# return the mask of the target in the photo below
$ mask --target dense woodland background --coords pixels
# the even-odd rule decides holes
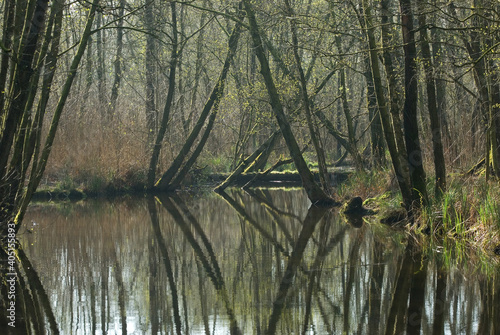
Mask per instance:
[[[407,208],[427,201],[426,183],[434,179],[432,192],[437,196],[446,189],[446,176],[453,172],[464,172],[485,158],[486,178],[500,173],[498,144],[500,140],[500,89],[498,61],[500,4],[493,0],[450,1],[370,0],[339,1],[295,0],[263,1],[128,1],[2,0],[1,9],[0,111],[1,115],[0,180],[2,217],[20,220],[38,184],[63,183],[70,187],[98,188],[107,183],[144,185],[148,188],[174,189],[201,173],[234,171],[249,156],[255,163],[250,169],[259,170],[291,157],[304,179],[311,164],[301,166],[301,157],[318,168],[323,177],[318,188],[328,194],[327,167],[344,159],[359,171],[380,168],[392,168]],[[305,185],[310,199],[320,199],[313,187]]]

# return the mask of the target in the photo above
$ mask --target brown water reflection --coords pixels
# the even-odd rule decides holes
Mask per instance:
[[[406,236],[379,224],[349,225],[337,210],[311,209],[303,191],[258,190],[248,193],[233,189],[220,196],[213,193],[195,197],[187,195],[114,201],[92,201],[54,206],[33,205],[26,218],[37,223],[30,232],[25,231],[18,236],[46,294],[58,329],[63,334],[384,334],[500,334],[500,282],[465,273],[454,266],[445,271],[440,257],[424,257]],[[46,325],[45,331],[54,332],[53,325]]]

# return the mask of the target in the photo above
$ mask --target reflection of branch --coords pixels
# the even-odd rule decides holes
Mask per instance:
[[[251,189],[245,189],[246,192],[254,198],[260,203],[269,209],[278,214],[281,216],[285,216],[290,217],[296,219],[300,221],[301,219],[299,216],[293,213],[287,212],[280,209],[275,206],[271,201],[271,200],[267,199],[265,195],[259,194],[255,191]],[[263,193],[262,191],[259,193]]]
[[[250,223],[267,239],[284,254],[288,256],[288,251],[269,233],[261,226],[246,212],[244,208],[233,199],[229,195],[223,191],[216,193],[221,196],[231,207],[237,211],[237,213]]]
[[[410,243],[409,241],[408,244],[403,255],[397,281],[394,290],[393,289],[392,301],[386,325],[386,334],[400,334],[405,332],[405,325],[404,321],[406,314],[408,303],[408,297],[410,292],[411,280],[414,267],[414,263],[412,259]]]
[[[265,334],[275,334],[277,325],[281,315],[282,310],[283,310],[288,291],[292,285],[298,267],[301,262],[306,246],[314,231],[317,223],[324,215],[328,209],[311,206],[305,219],[300,233],[288,262],[285,272],[279,287],[278,293],[273,305],[273,310],[269,320],[268,328]]]
[[[178,196],[174,196],[174,201],[179,207],[200,236],[205,247],[208,253],[214,269],[216,275],[223,284],[223,279],[222,274],[220,269],[214,252],[210,242],[208,238],[205,233],[196,219],[191,213],[185,203]]]
[[[167,248],[160,229],[158,215],[154,201],[153,197],[149,197],[147,202],[148,204],[148,209],[151,217],[151,221],[154,233],[158,242],[158,244],[166,270],[170,288],[172,293],[172,300],[174,316],[174,321],[176,326],[177,334],[181,334],[181,321],[179,312],[178,295],[172,268]]]
[[[347,229],[347,225],[343,225],[341,230],[333,237],[329,241],[328,245],[324,245],[324,243],[320,243],[318,251],[315,259],[312,266],[309,271],[309,283],[307,297],[306,310],[304,318],[304,322],[303,331],[305,334],[309,321],[311,310],[312,297],[315,287],[317,292],[322,292],[327,300],[331,306],[336,312],[338,314],[340,314],[340,308],[332,303],[334,302],[329,300],[328,295],[319,285],[316,286],[314,285],[316,277],[320,275],[321,271],[319,269],[321,264],[329,253],[331,252],[336,245],[342,241],[344,236]],[[325,232],[321,231],[321,236],[328,236]],[[318,294],[317,296],[318,303],[320,303]],[[326,229],[326,226],[321,227]],[[308,271],[308,270],[303,269],[303,271]]]
[[[300,223],[301,218],[295,214],[286,212],[279,209],[275,206],[270,199],[272,198],[268,191],[264,192],[261,191],[262,195],[258,195],[257,193],[250,190],[246,190],[248,194],[259,201],[263,205],[266,210],[273,218],[275,223],[278,225],[285,236],[288,242],[292,245],[294,241],[288,229],[280,217],[285,216],[290,217],[299,221]]]
[[[225,305],[231,326],[231,334],[242,334],[237,325],[235,316],[231,306],[227,292],[225,288],[225,284],[212,247],[206,235],[195,218],[194,218],[180,198],[177,198],[176,201],[181,208],[185,211],[186,215],[202,239],[213,263],[213,267],[211,266],[200,245],[196,240],[193,234],[189,228],[182,215],[168,196],[162,195],[160,200],[158,197],[157,199],[167,210],[171,214],[175,221],[181,229],[197,256],[211,280],[215,288],[221,296]]]
[[[118,259],[114,245],[111,249],[111,255],[110,255],[113,260],[114,264],[114,271],[118,292],[118,302],[122,333],[125,334],[127,333],[127,324],[125,295],[125,291],[121,266]]]
[[[31,263],[21,247],[18,243],[18,255],[21,265],[22,269],[25,273],[28,279],[29,287],[26,287],[26,289],[30,289],[33,294],[33,296],[37,295],[41,303],[39,307],[44,311],[50,326],[51,330],[53,334],[59,334],[58,326],[49,301],[48,297],[37,273],[34,269]]]

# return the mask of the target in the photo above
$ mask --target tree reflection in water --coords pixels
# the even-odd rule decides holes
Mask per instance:
[[[356,334],[499,334],[500,285],[496,275],[484,276],[447,261],[443,254],[423,252],[407,235],[376,223],[349,222],[336,211],[310,207],[303,191],[265,190],[256,189],[246,192],[237,190],[195,198],[189,195],[170,197],[165,195],[146,199],[127,199],[113,202],[93,201],[49,207],[45,205],[33,206],[27,216],[40,223],[33,233],[20,233],[19,238],[27,255],[20,248],[18,265],[21,279],[17,285],[18,300],[24,302],[18,312],[19,329],[6,329],[5,280],[2,288],[2,321],[0,333],[27,333],[54,333],[109,334],[143,333],[208,334],[220,333],[241,334]]]

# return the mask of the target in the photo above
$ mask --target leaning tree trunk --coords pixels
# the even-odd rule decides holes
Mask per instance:
[[[231,174],[231,175],[227,177],[225,181],[224,181],[215,188],[215,192],[221,192],[227,187],[255,162],[262,154],[272,146],[273,146],[279,132],[275,131],[267,140],[248,157],[237,166],[235,170]]]
[[[299,50],[297,32],[297,23],[295,14],[290,4],[289,0],[284,0],[287,8],[288,14],[291,18],[290,23],[292,38],[292,47],[297,69],[299,75],[300,91],[312,143],[315,149],[318,161],[319,175],[320,181],[323,189],[328,190],[330,186],[330,181],[327,168],[325,154],[320,142],[320,136],[317,126],[313,120],[311,109],[312,105],[308,94],[306,77],[303,70],[301,58],[299,54]]]
[[[160,126],[156,135],[156,139],[153,148],[149,166],[146,187],[149,189],[153,188],[155,180],[157,166],[164,136],[166,132],[170,116],[175,89],[176,74],[179,56],[178,51],[178,40],[177,19],[175,2],[170,3],[172,19],[172,45],[169,74],[169,85],[167,95]],[[147,130],[151,132],[152,128]],[[146,112],[152,112],[151,110]],[[148,127],[152,125],[148,125]]]
[[[82,34],[77,50],[73,58],[65,81],[63,85],[59,96],[45,141],[43,148],[40,154],[40,158],[36,162],[33,158],[33,166],[27,188],[17,193],[20,198],[16,211],[11,214],[15,214],[16,231],[20,228],[21,223],[28,205],[33,194],[41,180],[49,157],[58,127],[60,118],[67,100],[82,57],[85,51],[87,43],[92,32],[92,26],[97,9],[99,5],[99,0],[94,0],[88,15],[84,31]]]
[[[242,28],[240,23],[237,23],[228,41],[228,50],[225,61],[218,80],[208,100],[205,105],[195,126],[188,137],[180,151],[168,169],[156,183],[154,187],[164,190],[172,188],[171,182],[178,172],[192,147],[202,128],[212,108],[217,110],[223,93],[228,72],[233,58],[236,52],[238,42]],[[153,183],[150,178],[148,182]],[[154,168],[151,164],[150,169]],[[187,171],[182,172],[186,173]]]
[[[294,163],[301,177],[303,186],[307,193],[310,200],[313,204],[323,205],[334,205],[337,203],[327,195],[316,183],[313,175],[309,169],[301,153],[300,149],[292,131],[283,109],[276,86],[273,79],[260,34],[254,11],[249,0],[243,0],[249,21],[250,27],[250,32],[254,46],[254,50],[261,66],[261,71],[269,96],[271,106]]]

